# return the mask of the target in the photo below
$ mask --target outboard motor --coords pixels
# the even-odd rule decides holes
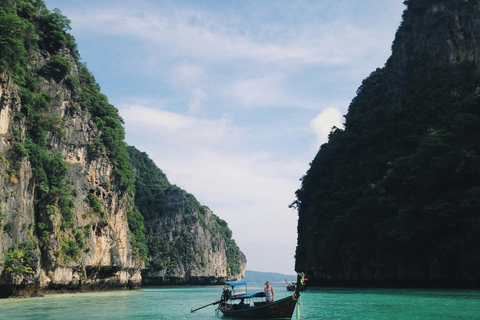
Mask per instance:
[[[222,293],[221,299],[220,306],[224,307],[227,303],[227,302],[230,298],[232,294],[232,291],[228,289],[224,289]]]

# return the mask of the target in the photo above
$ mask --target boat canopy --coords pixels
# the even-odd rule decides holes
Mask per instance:
[[[230,299],[232,300],[243,299],[253,298],[260,297],[265,297],[265,292],[258,292],[256,293],[246,293],[239,295],[232,296]]]
[[[236,281],[226,281],[225,284],[227,284],[233,287],[241,285],[246,285],[246,282]]]

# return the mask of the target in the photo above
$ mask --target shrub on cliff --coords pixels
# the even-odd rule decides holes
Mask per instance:
[[[65,78],[67,74],[71,71],[71,67],[68,61],[62,57],[58,55],[53,55],[49,60],[46,65],[39,70],[39,74],[46,78],[51,78],[58,82],[59,82]]]
[[[24,83],[25,71],[24,67],[27,61],[27,51],[26,47],[31,42],[38,38],[36,34],[34,25],[30,22],[18,16],[15,7],[11,4],[3,0],[0,9],[0,72],[7,72],[11,74],[17,82]]]
[[[31,242],[22,242],[17,245],[10,247],[8,251],[5,255],[2,265],[5,273],[11,274],[14,278],[16,277],[25,276],[29,274],[34,274],[36,271],[36,266],[38,261],[38,257],[35,251],[35,245]]]

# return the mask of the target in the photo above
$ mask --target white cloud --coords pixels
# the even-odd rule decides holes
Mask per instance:
[[[192,99],[190,100],[189,105],[189,113],[192,114],[197,114],[201,107],[203,102],[207,99],[207,95],[205,94],[203,90],[197,88],[197,89],[194,90]]]
[[[228,222],[237,243],[249,259],[249,269],[268,270],[268,265],[261,259],[256,258],[254,252],[260,240],[265,248],[278,248],[270,252],[271,259],[278,259],[278,255],[285,256],[285,261],[282,265],[282,272],[293,272],[293,258],[295,247],[297,214],[287,206],[294,200],[294,192],[299,186],[299,178],[305,173],[305,165],[310,159],[302,160],[279,156],[261,149],[254,149],[248,143],[248,134],[257,134],[233,125],[225,119],[205,120],[139,105],[126,105],[119,108],[126,122],[126,131],[138,135],[136,147],[146,152],[167,175],[170,181],[191,193],[203,204],[208,206],[223,219]]]
[[[238,139],[242,134],[242,129],[230,125],[229,121],[225,118],[214,120],[199,119],[164,110],[159,110],[140,105],[129,104],[119,107],[122,116],[126,123],[126,127],[131,127],[133,132],[148,132],[156,135],[157,139],[171,139],[171,137],[175,137],[184,141],[193,142],[196,144],[201,143],[205,145],[228,143],[232,139]]]
[[[317,135],[316,148],[317,148],[322,144],[328,141],[328,136],[331,131],[332,127],[335,126],[339,128],[343,128],[343,124],[342,120],[343,116],[339,108],[330,107],[323,110],[318,116],[311,120],[310,124],[311,130]]]
[[[174,77],[173,77],[175,82],[180,83],[186,85],[196,84],[204,73],[204,68],[198,65],[184,63],[174,68]]]
[[[173,73],[172,79],[174,83],[179,85],[187,90],[191,96],[188,104],[189,110],[189,114],[194,115],[198,114],[202,107],[203,102],[207,100],[208,96],[203,89],[199,88],[199,86],[203,85],[202,80],[206,77],[204,68],[198,65],[184,62],[174,68]]]
[[[265,154],[256,150],[248,150],[247,146],[238,145],[238,149],[232,152],[226,152],[221,148],[197,148],[193,141],[187,141],[174,136],[158,137],[156,145],[149,142],[135,146],[146,152],[165,173],[170,181],[195,196],[199,202],[209,207],[221,218],[226,221],[233,233],[233,238],[247,257],[249,270],[272,270],[276,272],[292,273],[294,268],[294,259],[296,240],[297,212],[287,207],[294,199],[294,192],[299,186],[298,178],[305,173],[304,166],[305,162],[299,163],[295,170],[289,159],[275,160],[275,156]],[[175,150],[161,140],[168,140],[174,145],[182,147]],[[270,261],[283,261],[273,267]],[[285,166],[289,172],[281,172]],[[270,262],[264,260],[268,257]]]
[[[349,20],[340,18],[331,22],[303,23],[274,28],[275,34],[269,34],[267,27],[253,30],[242,19],[237,23],[226,23],[230,16],[219,17],[207,11],[195,10],[180,6],[173,6],[139,11],[134,8],[119,8],[115,10],[100,7],[72,18],[81,30],[120,36],[134,37],[145,41],[147,45],[155,45],[162,53],[177,56],[200,56],[214,61],[236,58],[245,58],[265,62],[273,62],[311,64],[330,64],[343,63],[370,52],[385,51],[385,41],[391,42],[391,39],[385,37],[380,29],[372,28],[368,29]],[[232,17],[231,21],[239,20]]]
[[[234,97],[246,106],[258,105],[262,106],[282,103],[283,105],[285,98],[282,89],[283,85],[281,77],[275,76],[270,76],[261,78],[245,80],[240,80],[229,86],[226,92]]]
[[[170,181],[191,193],[228,222],[240,247],[247,254],[249,270],[292,272],[296,239],[296,213],[286,206],[295,199],[294,193],[320,144],[326,141],[332,126],[342,126],[341,105],[349,105],[338,101],[352,97],[363,78],[376,68],[383,65],[390,52],[391,41],[400,20],[402,2],[397,0],[277,1],[200,2],[196,1],[114,0],[85,0],[79,1],[45,0],[49,7],[60,7],[72,22],[73,33],[78,41],[80,51],[109,97],[119,109],[125,121],[127,141],[148,154],[167,175]],[[237,106],[282,106],[277,110],[241,109]],[[319,105],[333,106],[316,115]],[[316,137],[315,149],[308,148]]]
[[[256,150],[248,150],[248,146],[239,144],[236,150],[227,153],[221,148],[197,149],[193,144],[181,151],[182,157],[175,156],[160,143],[154,146],[148,145],[145,150],[167,175],[171,181],[193,194],[203,204],[208,206],[223,219],[227,221],[233,233],[233,237],[239,246],[247,255],[249,269],[260,270],[271,270],[266,262],[257,255],[259,246],[269,254],[263,254],[274,260],[280,258],[284,260],[279,270],[283,272],[293,272],[293,259],[296,242],[297,213],[287,207],[294,199],[294,192],[299,186],[298,178],[304,173],[304,162],[292,164],[290,159],[277,159],[272,155]],[[177,144],[189,143],[176,137],[168,137],[175,140]]]

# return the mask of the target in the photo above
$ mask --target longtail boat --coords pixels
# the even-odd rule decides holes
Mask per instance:
[[[272,302],[267,303],[265,300],[265,292],[248,293],[246,283],[239,281],[227,281],[225,283],[221,298],[218,302],[217,312],[221,312],[224,316],[234,318],[276,319],[291,319],[300,296],[300,292],[303,281],[303,274],[297,274],[297,283],[294,294]]]
[[[286,285],[287,292],[288,291],[295,291],[296,286],[296,282],[288,283],[287,279],[285,279]],[[309,279],[305,278],[304,277],[301,287],[300,291],[302,291],[302,292],[306,290],[306,281]]]

